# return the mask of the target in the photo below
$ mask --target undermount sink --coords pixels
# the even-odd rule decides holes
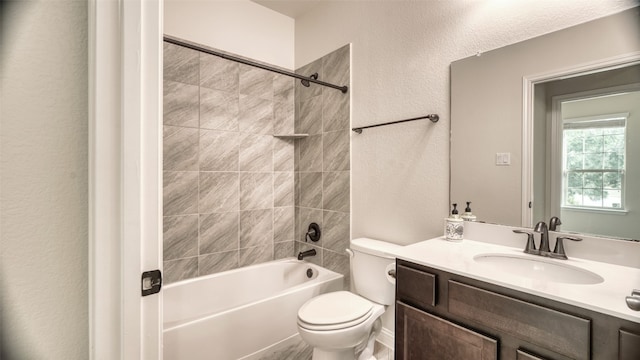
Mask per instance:
[[[568,264],[557,263],[564,260],[553,260],[541,257],[539,259],[532,256],[505,254],[481,254],[474,257],[475,262],[484,266],[491,267],[500,272],[521,277],[531,278],[531,279],[558,283],[579,284],[596,284],[601,283],[605,280],[597,274]]]

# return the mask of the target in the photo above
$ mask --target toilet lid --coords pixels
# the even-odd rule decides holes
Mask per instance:
[[[298,311],[298,318],[305,323],[312,325],[335,325],[350,322],[368,316],[372,309],[373,305],[370,301],[352,293],[345,291],[339,291],[324,294],[311,299],[304,304]]]

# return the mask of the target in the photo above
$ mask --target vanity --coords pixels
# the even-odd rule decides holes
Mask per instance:
[[[572,257],[568,248],[569,260],[556,260],[523,253],[524,241],[521,248],[510,246],[518,243],[500,244],[466,239],[461,242],[448,242],[440,237],[405,247],[396,254],[396,298],[395,343],[396,359],[427,359],[429,354],[437,354],[436,359],[563,359],[640,360],[640,313],[626,307],[625,295],[630,295],[632,288],[640,286],[640,268]],[[487,235],[508,234],[510,227],[474,223],[476,235],[488,230]]]

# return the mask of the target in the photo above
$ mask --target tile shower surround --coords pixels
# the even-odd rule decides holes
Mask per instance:
[[[349,259],[345,251],[349,246],[350,232],[350,93],[345,94],[334,89],[318,86],[305,87],[296,81],[295,88],[296,120],[295,125],[296,133],[307,133],[309,137],[296,140],[295,152],[296,200],[296,233],[295,252],[316,248],[317,256],[306,258],[311,262],[346,275],[347,285],[350,273]],[[350,85],[350,45],[347,45],[297,70],[298,74],[309,76],[317,71],[320,80],[340,85]],[[304,242],[308,225],[312,222],[318,223],[322,231],[322,237],[317,243]]]
[[[163,232],[165,281],[168,283],[294,255],[300,248],[312,246],[293,240],[304,240],[304,233],[298,232],[299,222],[326,222],[328,227],[323,229],[323,240],[314,245],[320,254],[311,261],[348,275],[348,258],[343,254],[349,240],[349,139],[348,96],[336,90],[342,97],[327,93],[318,86],[298,89],[294,79],[175,45],[164,43],[164,147],[163,152],[164,188],[163,192],[164,214]],[[348,85],[349,47],[346,46],[301,69],[334,74],[335,81]],[[311,126],[309,141],[275,138],[271,134],[289,134]],[[310,182],[315,188],[311,202],[299,203],[300,193]],[[323,106],[322,101],[333,101],[337,104]],[[299,149],[304,147],[304,157],[300,160]],[[295,171],[300,167],[296,160],[302,164],[305,171]],[[293,96],[312,101],[295,101]],[[302,173],[306,184],[299,184]],[[311,173],[320,177],[312,180]]]

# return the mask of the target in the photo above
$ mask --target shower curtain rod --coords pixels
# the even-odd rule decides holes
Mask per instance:
[[[228,60],[274,72],[308,82],[332,88],[339,90],[343,93],[347,93],[349,87],[345,86],[340,86],[318,80],[313,77],[308,77],[262,64],[219,52],[188,42],[169,36],[165,35],[163,39],[166,42],[198,51],[223,58]]]

